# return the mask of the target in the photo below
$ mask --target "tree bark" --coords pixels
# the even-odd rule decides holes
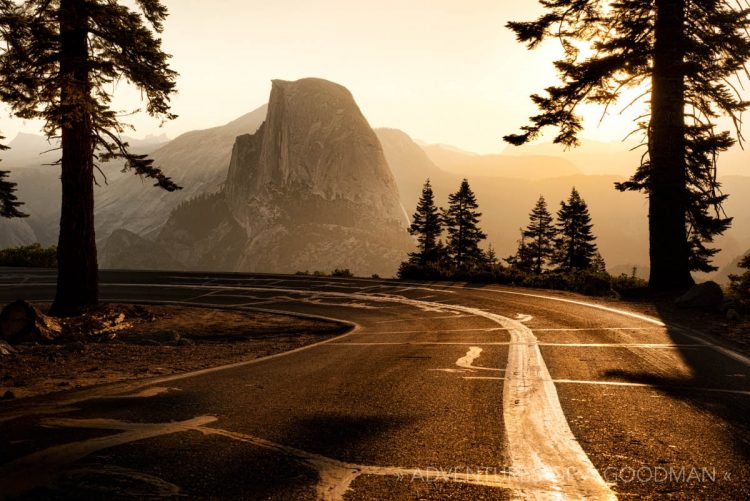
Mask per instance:
[[[91,110],[91,92],[88,38],[88,17],[85,4],[82,0],[61,0],[59,9],[61,52],[60,68],[61,78],[61,111],[63,115],[62,136],[62,201],[58,250],[58,273],[56,297],[51,312],[56,315],[72,315],[98,303],[98,270],[94,223],[93,148]]]
[[[650,172],[649,197],[649,221],[651,270],[649,285],[655,292],[674,292],[686,289],[694,284],[690,271],[686,223],[687,194],[686,189],[685,90],[684,59],[685,0],[656,0],[656,18],[651,103],[651,118],[649,134]]]

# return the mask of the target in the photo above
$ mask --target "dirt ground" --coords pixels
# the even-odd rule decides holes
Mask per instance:
[[[180,373],[244,361],[293,349],[344,333],[350,327],[337,323],[276,314],[173,306],[107,305],[105,329],[99,328],[96,336],[86,336],[80,322],[76,324],[77,334],[54,344],[21,344],[13,347],[10,355],[0,356],[0,399],[22,398],[107,383]]]

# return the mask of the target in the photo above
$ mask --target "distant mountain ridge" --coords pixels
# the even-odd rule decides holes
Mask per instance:
[[[521,156],[504,155],[482,156],[448,146],[421,145],[399,129],[377,129],[371,142],[380,144],[403,207],[399,208],[401,220],[413,212],[422,184],[428,177],[432,180],[439,204],[445,204],[449,193],[456,190],[462,177],[467,176],[479,199],[483,227],[501,258],[514,250],[520,227],[526,225],[528,211],[541,193],[546,196],[553,212],[574,184],[590,205],[600,248],[609,265],[619,271],[628,269],[627,263],[648,263],[646,200],[640,193],[616,193],[612,184],[625,176],[587,174],[597,169],[578,163],[575,159],[600,158],[618,168],[632,161],[632,152],[614,162],[619,154],[606,155],[605,145],[585,142],[578,157],[574,150],[550,161],[551,165],[561,166],[560,170],[524,163],[525,151],[538,159],[554,151],[552,146],[536,145],[530,149],[511,149],[508,153],[520,152]],[[189,231],[173,221],[169,223],[171,213],[177,219],[198,219],[197,212],[173,213],[179,205],[196,198],[222,193],[229,173],[233,148],[255,133],[266,118],[269,107],[265,105],[222,126],[186,133],[165,144],[156,143],[152,156],[184,189],[176,193],[161,192],[129,173],[122,174],[116,166],[104,167],[110,180],[97,189],[97,229],[100,249],[112,232],[122,229],[151,242],[168,235],[174,245],[169,249],[188,261],[193,268],[205,267],[217,258],[216,246],[225,245],[231,248],[221,266],[240,257],[242,250],[235,248],[239,232],[251,230],[250,217],[215,227],[212,236],[203,224]],[[25,135],[18,138],[18,160],[12,164],[4,151],[0,167],[11,169],[12,180],[19,183],[19,195],[31,217],[24,220],[0,221],[0,248],[37,241],[50,245],[56,241],[59,207],[59,173],[55,167],[40,166],[41,161],[53,157],[30,152],[35,148],[50,149],[42,136]],[[734,227],[716,243],[723,249],[716,264],[723,267],[750,247],[750,176],[723,176],[724,191],[731,195],[726,207],[728,214],[735,217]],[[233,213],[226,198],[201,205],[208,213],[205,224]],[[457,158],[452,165],[483,158],[488,159],[468,166],[465,172],[454,172],[437,164],[436,160],[447,157],[447,152]],[[248,172],[246,177],[256,180],[244,184],[249,193],[259,193],[257,180],[270,178]],[[206,249],[189,256],[197,238],[206,240]],[[313,135],[318,134],[323,124],[308,123]],[[306,164],[309,172],[297,171],[295,176],[320,171]],[[341,188],[337,193],[344,196],[350,189]],[[307,142],[308,156],[314,143]],[[297,146],[279,151],[292,152]]]

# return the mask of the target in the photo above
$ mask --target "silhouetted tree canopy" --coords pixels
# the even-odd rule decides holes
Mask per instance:
[[[442,225],[441,216],[439,208],[435,205],[433,192],[429,179],[424,184],[413,219],[409,229],[410,234],[417,237],[419,248],[417,252],[410,255],[419,265],[424,265],[430,262],[437,262],[440,258],[438,250],[442,250],[442,246],[438,245],[440,237],[442,233]]]
[[[561,202],[561,206],[557,214],[557,236],[555,240],[555,250],[553,260],[562,271],[585,270],[593,269],[597,256],[602,259],[594,242],[595,238],[592,232],[593,226],[586,202],[580,196],[577,190],[573,188],[568,200]],[[601,262],[597,266],[602,267]]]
[[[533,49],[546,39],[559,40],[565,55],[554,63],[562,82],[531,98],[540,110],[518,134],[504,136],[509,143],[519,145],[535,139],[547,126],[557,130],[554,142],[568,147],[577,145],[582,122],[576,111],[582,103],[593,103],[613,107],[625,88],[642,88],[650,103],[650,111],[638,121],[637,129],[643,132],[645,151],[640,165],[631,180],[617,186],[623,190],[642,190],[648,194],[650,201],[651,286],[656,289],[683,288],[691,284],[690,270],[712,270],[709,262],[715,251],[705,246],[732,223],[720,207],[726,196],[721,193],[716,174],[717,156],[735,142],[728,131],[717,130],[717,118],[727,115],[734,122],[736,136],[741,139],[741,114],[749,106],[739,93],[738,77],[748,75],[744,65],[750,56],[750,11],[745,3],[719,0],[621,0],[610,2],[595,0],[541,0],[545,13],[534,21],[508,23],[518,40]]]
[[[461,184],[459,190],[449,196],[448,208],[444,211],[443,220],[448,234],[447,249],[457,269],[466,269],[481,263],[484,259],[483,253],[478,244],[487,237],[479,227],[479,220],[481,213],[477,211],[478,205],[475,195],[469,185],[468,181],[464,179]]]
[[[141,92],[147,114],[166,120],[174,118],[169,109],[170,96],[175,90],[176,73],[168,67],[169,56],[163,52],[159,35],[168,11],[160,0],[135,0],[134,8],[116,0],[0,0],[0,36],[4,44],[0,52],[0,100],[8,104],[13,115],[22,119],[43,121],[46,137],[61,139],[61,160],[62,203],[58,255],[58,288],[52,311],[57,314],[69,314],[98,303],[98,281],[93,208],[94,169],[102,162],[115,159],[125,160],[125,168],[170,192],[180,188],[146,156],[132,153],[120,136],[128,126],[121,121],[122,113],[112,109],[112,94],[119,82],[128,82]]]
[[[529,216],[529,224],[523,232],[522,244],[526,246],[526,239],[528,239],[528,248],[526,249],[533,261],[533,265],[532,269],[534,273],[541,273],[545,265],[549,263],[554,253],[554,244],[557,233],[552,217],[548,210],[546,201],[543,196],[540,196]]]

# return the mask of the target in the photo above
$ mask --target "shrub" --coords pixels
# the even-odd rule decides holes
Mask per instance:
[[[750,255],[747,255],[740,263],[740,267],[749,270],[741,275],[731,275],[730,293],[735,299],[743,311],[750,312]]]
[[[52,246],[47,248],[43,247],[38,243],[26,246],[22,246],[0,250],[0,266],[19,267],[50,268],[57,268],[56,246]]]
[[[331,274],[332,277],[354,278],[354,275],[348,268],[344,269],[340,269],[336,268]]]

